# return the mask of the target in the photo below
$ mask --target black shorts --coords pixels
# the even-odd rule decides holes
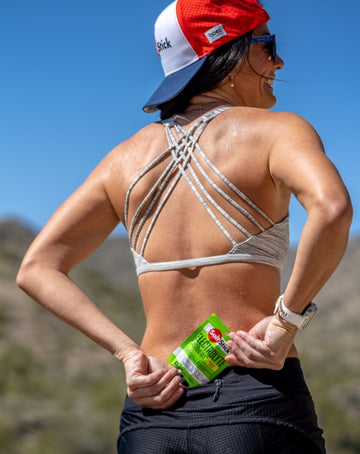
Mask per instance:
[[[318,426],[312,399],[304,379],[299,360],[295,358],[287,358],[283,370],[277,371],[265,369],[259,370],[240,367],[231,367],[226,369],[212,382],[194,387],[187,387],[183,396],[174,406],[167,410],[150,410],[137,405],[127,396],[121,419],[118,443],[118,453],[125,454],[303,454],[325,454],[325,449],[322,431]]]

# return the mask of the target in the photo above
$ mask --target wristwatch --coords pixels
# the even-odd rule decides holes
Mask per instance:
[[[275,305],[274,314],[278,313],[281,319],[290,323],[296,326],[297,328],[302,329],[306,328],[316,313],[318,309],[316,305],[312,301],[307,305],[302,314],[296,313],[291,311],[285,306],[284,301],[284,295],[280,295]]]

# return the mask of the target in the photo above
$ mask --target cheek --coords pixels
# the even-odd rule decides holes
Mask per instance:
[[[249,56],[249,65],[253,72],[258,73],[256,74],[264,75],[268,74],[273,71],[273,64],[271,56],[266,53],[267,52],[262,51],[262,52],[255,55],[251,58]]]

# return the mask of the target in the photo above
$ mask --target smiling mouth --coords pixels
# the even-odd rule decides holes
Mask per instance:
[[[274,81],[274,79],[270,79],[266,78],[265,83],[267,85],[271,87],[273,87]]]

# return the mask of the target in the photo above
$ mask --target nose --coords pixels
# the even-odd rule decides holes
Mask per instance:
[[[276,58],[274,62],[275,70],[276,71],[281,70],[284,66],[284,62],[278,54],[276,54]]]

